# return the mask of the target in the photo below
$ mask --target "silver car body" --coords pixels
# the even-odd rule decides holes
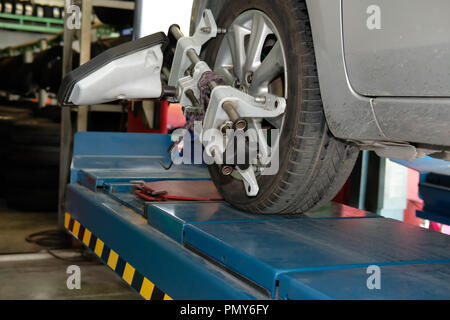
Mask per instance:
[[[329,128],[336,137],[356,142],[363,148],[375,150],[385,156],[409,158],[426,154],[433,150],[448,150],[450,143],[450,22],[447,15],[450,11],[450,0],[306,0],[312,29],[322,97]],[[217,18],[227,0],[195,0],[192,13],[191,30],[195,27],[200,12],[209,7]]]

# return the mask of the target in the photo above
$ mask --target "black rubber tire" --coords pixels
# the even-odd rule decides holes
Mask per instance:
[[[14,123],[14,122],[26,119],[31,117],[31,110],[9,107],[5,107],[1,106],[0,109],[0,196],[4,195],[6,185],[5,180],[5,173],[9,171],[8,165],[7,158],[10,135],[11,129]]]
[[[57,106],[47,106],[44,108],[34,108],[34,112],[33,113],[35,117],[39,118],[43,118],[47,119],[52,122],[57,123],[61,123],[61,107]]]
[[[53,46],[51,48],[41,52],[35,56],[32,67],[32,74],[33,82],[37,84],[41,88],[53,93],[57,93],[59,89],[62,79],[62,66],[63,46]],[[72,69],[79,67],[79,55],[77,52],[73,52],[72,61]]]
[[[55,93],[59,88],[61,82],[62,74],[62,52],[63,54],[62,46],[55,46],[47,50],[41,52],[37,54],[33,62],[33,69],[32,74],[33,80],[39,87],[47,90],[47,91]]]
[[[0,106],[0,113],[14,114],[23,113],[31,113],[31,109],[29,108],[25,105],[21,104],[20,106]]]
[[[32,95],[36,88],[36,86],[33,81],[32,76],[32,63],[22,63],[13,74],[9,75],[12,77],[10,78],[11,84],[12,92],[24,96],[28,96]]]
[[[58,189],[58,183],[59,169],[56,165],[55,167],[43,168],[14,167],[8,169],[5,173],[5,179],[7,186],[17,187],[21,186],[45,188]]]
[[[11,145],[7,156],[7,160],[9,165],[28,167],[32,168],[41,167],[51,167],[58,166],[59,162],[59,147],[51,146],[42,146],[38,145],[34,146],[24,145]]]
[[[1,73],[2,77],[0,79],[0,89],[23,95],[27,95],[31,93],[34,89],[34,85],[32,79],[32,64],[24,62],[24,54],[19,55],[2,59],[0,66]]]
[[[47,5],[43,7],[44,11],[44,17],[49,18],[54,18],[53,12],[53,8],[54,7],[50,6]]]
[[[121,9],[113,8],[100,7],[94,6],[94,11],[98,18],[102,23],[114,26],[133,26],[134,11]],[[135,1],[133,0],[124,0],[127,1]]]
[[[10,13],[14,14],[15,12],[15,0],[2,0],[3,4],[2,8],[4,13]],[[7,2],[9,4],[11,4],[11,12],[6,12],[6,6]]]
[[[208,166],[211,176],[219,191],[227,202],[240,209],[254,213],[267,214],[289,214],[302,213],[327,203],[338,193],[350,174],[358,155],[359,149],[353,145],[337,139],[331,134],[326,121],[320,91],[311,29],[305,0],[274,1],[270,0],[230,0],[218,16],[217,25],[228,28],[235,19],[246,10],[255,9],[263,11],[275,23],[282,39],[289,64],[288,79],[289,83],[285,126],[282,131],[280,143],[280,164],[278,174],[273,176],[258,176],[259,194],[255,197],[247,197],[242,181],[221,175],[217,165]],[[206,61],[213,66],[223,35],[210,42],[206,51]]]
[[[11,107],[0,107],[0,145],[8,141],[11,127],[17,121],[23,120],[31,117],[31,110],[15,108]]]
[[[16,55],[18,56],[9,57],[5,59],[1,62],[0,68],[2,72],[2,77],[0,77],[0,89],[8,91],[13,91],[16,77],[17,70],[23,65],[23,59],[24,59],[22,55]]]
[[[57,211],[58,195],[58,189],[51,189],[36,187],[27,187],[25,182],[23,187],[9,187],[6,191],[6,202],[8,207],[18,210],[39,212],[40,211]]]
[[[2,184],[4,187],[4,192],[8,206],[15,209],[27,211],[52,211],[57,209],[58,198],[59,148],[60,124],[56,123],[44,118],[30,118],[30,119],[15,121],[12,125],[9,136],[9,147],[3,149],[7,150],[2,173]]]
[[[37,146],[35,145],[44,146],[52,146],[59,147],[60,143],[60,124],[49,120],[44,118],[33,118],[15,122],[12,127],[11,132],[11,141],[16,144],[24,145]]]

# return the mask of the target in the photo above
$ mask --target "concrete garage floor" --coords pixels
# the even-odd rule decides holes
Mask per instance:
[[[95,299],[100,300],[137,300],[141,299],[139,295],[125,284],[119,277],[95,258],[89,259],[79,259],[79,249],[51,251],[70,260],[76,258],[77,262],[58,259],[48,254],[47,249],[32,243],[28,243],[25,239],[30,234],[46,230],[56,230],[57,222],[56,213],[36,213],[20,212],[6,208],[5,204],[0,199],[0,299],[5,300],[28,299],[85,300]],[[69,276],[66,272],[69,265],[76,265],[80,267],[81,273],[81,290],[69,290],[66,283]]]

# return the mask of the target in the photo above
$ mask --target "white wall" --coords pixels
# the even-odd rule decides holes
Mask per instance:
[[[142,21],[142,36],[148,35],[160,31],[167,33],[171,24],[178,24],[185,35],[189,36],[190,18],[193,0],[144,0],[143,5],[144,15],[146,19]]]

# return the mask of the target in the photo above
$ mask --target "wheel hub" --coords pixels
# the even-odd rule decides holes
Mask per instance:
[[[285,95],[287,91],[286,64],[283,48],[278,32],[271,20],[262,11],[252,10],[244,13],[236,19],[228,30],[217,56],[214,74],[209,66],[199,58],[197,49],[204,43],[217,35],[217,27],[210,10],[206,10],[192,38],[179,38],[173,64],[169,79],[169,84],[174,82],[177,75],[181,75],[189,66],[188,59],[194,66],[191,72],[178,80],[178,100],[188,113],[206,109],[199,138],[205,148],[205,152],[220,169],[224,164],[232,167],[232,172],[227,168],[221,172],[243,181],[247,195],[252,197],[258,195],[259,189],[256,175],[263,175],[273,159],[278,159],[279,134],[270,134],[270,140],[262,129],[282,130],[286,105]],[[273,90],[281,87],[271,85],[277,79],[281,79],[284,90]],[[231,162],[223,162],[224,158],[229,161],[228,152],[232,153]],[[229,133],[227,129],[231,122],[233,131]],[[205,25],[209,33],[205,31]]]
[[[250,10],[243,13],[234,20],[219,47],[214,66],[215,71],[226,76],[229,81],[239,90],[252,96],[257,103],[265,103],[264,95],[269,93],[277,96],[286,98],[288,84],[286,62],[283,44],[279,32],[272,20],[264,12],[257,10]],[[275,129],[279,131],[278,136],[279,138],[283,129],[285,114],[277,118],[257,118],[249,120],[250,126],[256,130],[267,129]],[[264,174],[265,164],[258,160],[258,164],[250,166],[249,170],[257,175]],[[271,152],[279,152],[279,139],[270,142]],[[240,174],[235,171],[232,177],[245,180],[244,176],[251,173]],[[258,159],[263,158],[258,149],[257,154]],[[246,190],[249,196],[247,185]]]

